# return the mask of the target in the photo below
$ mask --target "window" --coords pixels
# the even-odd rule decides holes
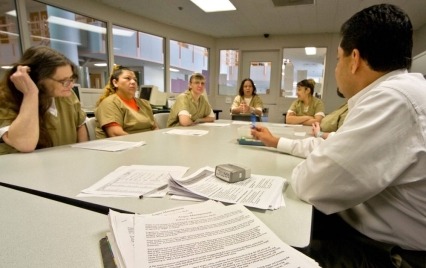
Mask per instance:
[[[114,63],[128,67],[135,71],[139,85],[152,85],[157,86],[160,91],[165,92],[164,63],[164,38],[113,25],[113,35]]]
[[[284,48],[283,53],[281,88],[281,96],[285,97],[296,98],[296,86],[298,82],[304,79],[314,79],[316,83],[314,94],[319,97],[322,97],[326,54],[326,48],[315,48],[314,54],[307,53],[308,51],[304,48]]]
[[[102,88],[106,79],[106,66],[101,69],[97,68],[95,64],[102,63],[106,63],[107,58],[106,51],[106,23],[62,9],[47,5],[31,0],[27,0],[26,3],[28,15],[31,45],[43,45],[48,46],[64,54],[78,66],[80,72],[79,83],[83,87],[98,88]]]
[[[170,65],[171,93],[179,93],[183,92],[188,89],[189,79],[192,74],[196,72],[203,74],[206,80],[206,91],[208,94],[209,90],[208,86],[209,84],[209,69],[208,71],[209,50],[203,47],[177,41],[171,40],[170,43]]]
[[[0,10],[0,77],[2,77],[6,70],[10,69],[12,64],[20,59],[21,55],[20,37],[18,31],[17,19],[16,14],[16,9],[13,0],[7,0],[1,1]]]
[[[239,84],[238,86],[239,64],[240,66],[239,57],[239,50],[220,50],[220,58],[219,83],[218,81],[219,89],[219,95],[231,95],[233,96],[238,94],[238,90]]]
[[[272,67],[272,62],[265,62],[261,61],[263,62],[251,62],[250,65],[250,77],[254,82],[256,86],[256,93],[260,95],[263,94],[269,94],[270,92],[271,71]]]

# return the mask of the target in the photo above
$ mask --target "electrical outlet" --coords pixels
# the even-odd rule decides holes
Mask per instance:
[[[225,103],[230,104],[232,101],[231,97],[226,97],[225,102]]]

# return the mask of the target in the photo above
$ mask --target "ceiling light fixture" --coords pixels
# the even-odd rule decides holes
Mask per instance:
[[[107,63],[95,63],[94,66],[101,67],[106,67],[107,65]]]
[[[316,55],[316,47],[305,47],[305,51],[306,55]]]
[[[205,12],[210,12],[229,11],[236,10],[235,6],[228,0],[213,0],[215,1],[207,0],[191,0],[191,2],[192,2]]]

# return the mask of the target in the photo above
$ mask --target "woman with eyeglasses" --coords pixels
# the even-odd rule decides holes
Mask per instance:
[[[36,46],[25,51],[21,59],[5,75],[0,82],[0,155],[18,152],[31,152],[38,149],[80,142],[88,140],[88,133],[85,124],[86,114],[81,108],[80,102],[72,90],[74,83],[78,76],[77,68],[70,60],[60,53],[48,47]]]
[[[317,98],[313,95],[314,93],[315,81],[312,79],[304,79],[297,83],[297,95],[298,99],[294,101],[287,112],[286,117],[286,124],[300,124],[310,126],[316,122],[320,123],[323,117],[325,116],[324,111],[324,104],[322,100]]]
[[[159,129],[154,119],[152,109],[149,102],[140,98],[135,98],[135,94],[138,88],[137,77],[132,69],[118,65],[115,65],[111,74],[107,85],[104,90],[104,94],[100,97],[95,110],[95,115],[97,120],[96,135],[97,139],[124,135]]]

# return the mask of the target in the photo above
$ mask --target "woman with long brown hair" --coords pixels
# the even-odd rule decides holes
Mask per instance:
[[[0,82],[0,154],[19,152],[31,152],[37,149],[75,143],[88,140],[88,134],[85,124],[86,114],[81,108],[80,102],[72,90],[74,84],[78,76],[77,68],[70,60],[60,53],[48,47],[38,46],[27,49],[20,60],[9,70]]]

